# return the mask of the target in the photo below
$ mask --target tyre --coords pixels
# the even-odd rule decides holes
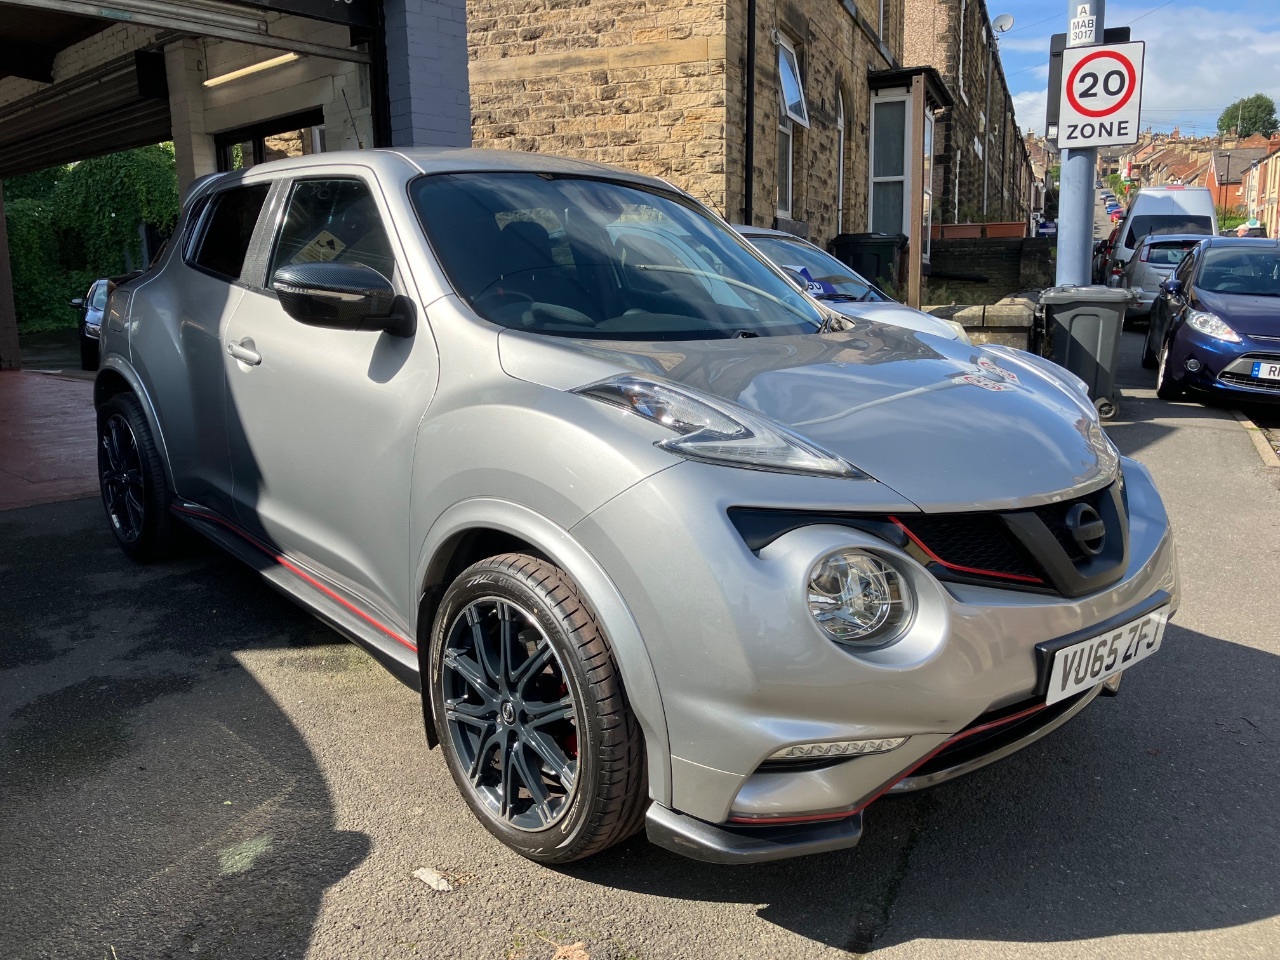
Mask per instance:
[[[99,345],[98,341],[86,337],[82,334],[79,338],[81,365],[82,370],[97,370],[99,365]]]
[[[1145,335],[1141,357],[1141,366],[1146,369],[1156,369],[1158,362],[1156,354],[1152,344],[1153,333],[1155,329],[1154,314]]]
[[[1184,387],[1169,374],[1168,366],[1169,343],[1166,339],[1160,350],[1158,357],[1156,391],[1158,398],[1167,401],[1176,401],[1182,399],[1185,393]]]
[[[639,830],[648,800],[642,737],[628,703],[610,647],[590,609],[565,573],[549,562],[525,554],[507,554],[479,562],[462,573],[444,593],[432,632],[430,658],[431,713],[449,771],[468,805],[486,829],[515,852],[538,863],[563,864],[593,855]]]
[[[103,504],[117,541],[126,554],[136,561],[143,562],[161,558],[169,552],[174,538],[174,522],[168,511],[169,493],[161,459],[140,403],[133,394],[123,393],[109,398],[98,410],[98,471]]]

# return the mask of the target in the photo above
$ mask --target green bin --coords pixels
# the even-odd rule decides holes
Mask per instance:
[[[1084,380],[1101,418],[1111,420],[1117,413],[1116,383],[1122,327],[1126,309],[1135,299],[1127,289],[1098,286],[1076,286],[1068,285],[1047,289],[1041,294],[1040,302],[1045,308],[1053,360]]]

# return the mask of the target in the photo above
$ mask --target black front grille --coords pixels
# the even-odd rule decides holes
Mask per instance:
[[[1249,375],[1232,372],[1224,372],[1219,375],[1219,380],[1225,383],[1273,392],[1280,392],[1280,381],[1266,380],[1253,377]]]
[[[996,514],[952,514],[899,517],[901,524],[945,565],[978,575],[993,574],[1039,581],[1041,577],[1038,569],[1009,533]]]
[[[1086,561],[1089,557],[1077,542],[1066,524],[1067,514],[1076,503],[1084,502],[1100,512],[1101,498],[1109,494],[1105,489],[1073,500],[1035,508],[1034,512],[1044,524],[1073,562],[1078,563]]]

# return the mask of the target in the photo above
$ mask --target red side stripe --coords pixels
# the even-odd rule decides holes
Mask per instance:
[[[888,519],[902,530],[916,546],[920,548],[931,560],[949,569],[964,573],[1043,585],[1044,581],[1034,576],[1005,573],[963,566],[945,561],[935,553],[914,534],[897,518],[897,517],[891,516]]]
[[[199,519],[216,523],[234,533],[263,553],[271,559],[358,617],[410,650],[417,652],[416,645],[355,606],[297,566],[287,558],[279,554],[247,532],[214,514],[195,511],[173,504],[170,509]]]

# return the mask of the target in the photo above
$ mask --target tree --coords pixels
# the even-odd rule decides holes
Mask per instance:
[[[1236,136],[1242,139],[1258,133],[1269,137],[1280,128],[1280,124],[1277,120],[1275,102],[1262,92],[1237,101],[1226,108],[1218,118],[1217,127],[1220,134],[1227,134],[1235,130]]]

